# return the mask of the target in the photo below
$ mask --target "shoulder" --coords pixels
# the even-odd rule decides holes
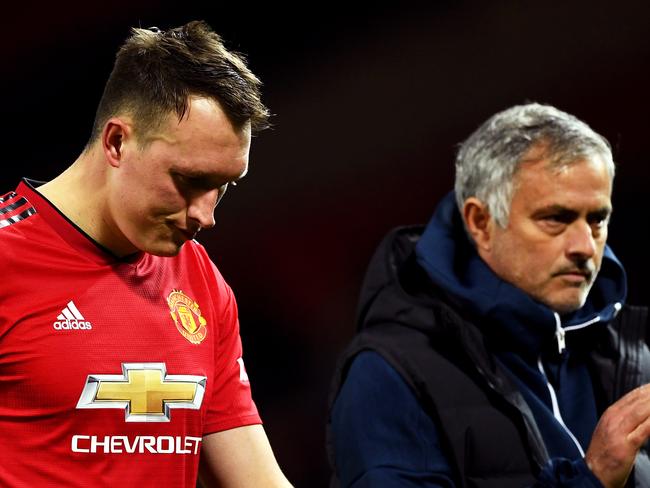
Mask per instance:
[[[223,276],[215,264],[210,257],[204,246],[196,240],[192,239],[184,244],[178,257],[183,261],[192,263],[192,266],[196,267],[207,280],[212,281],[218,292],[225,294],[230,294],[231,290]]]
[[[24,196],[11,192],[0,197],[0,246],[2,250],[0,261],[6,279],[11,275],[12,269],[19,277],[26,265],[31,265],[41,262],[52,254],[52,250],[57,248],[59,240],[50,227],[46,225],[31,203]]]
[[[355,478],[374,469],[389,466],[416,472],[441,470],[448,471],[447,463],[442,453],[436,428],[432,420],[423,409],[412,390],[393,367],[377,353],[372,351],[363,351],[353,359],[347,376],[333,407],[331,420],[332,440],[338,473],[342,480]]]
[[[190,260],[194,261],[208,268],[213,264],[204,246],[194,239],[187,241],[182,247],[179,256],[181,259]]]
[[[205,290],[209,293],[212,305],[214,307],[217,314],[222,320],[233,324],[238,314],[236,299],[232,289],[223,276],[208,254],[207,250],[197,240],[190,240],[184,244],[178,256],[180,260],[178,264],[186,270],[190,270],[193,275],[193,279],[195,283],[201,282]]]
[[[637,324],[644,327],[649,319],[649,308],[646,306],[635,305],[631,305],[625,304],[616,318],[618,322],[626,324],[632,323]]]
[[[420,438],[418,424],[428,418],[411,389],[396,370],[375,351],[363,351],[354,358],[332,411],[334,428],[346,427],[340,431],[352,435],[363,432],[369,437],[375,437],[375,441],[391,439],[400,429],[396,426],[403,424],[407,426],[409,431],[408,437]],[[399,435],[404,436],[403,430]]]
[[[17,228],[23,230],[20,224],[36,214],[36,210],[30,202],[23,196],[14,192],[10,192],[0,196],[0,236],[5,237],[9,235],[14,235],[18,234]]]
[[[344,431],[351,432],[357,430],[365,431],[370,427],[380,425],[387,426],[394,423],[396,413],[401,419],[403,415],[410,417],[417,417],[423,411],[414,393],[398,372],[377,352],[368,350],[361,352],[353,358],[332,410],[334,426],[346,424]]]
[[[650,334],[649,330],[650,322],[650,316],[648,308],[644,306],[635,306],[625,304],[618,314],[610,324],[615,333],[619,336],[619,340],[624,341],[629,344],[638,343],[650,343]]]
[[[623,392],[628,391],[639,385],[650,382],[650,314],[648,308],[643,306],[624,305],[620,312],[610,325],[609,329],[611,334],[607,339],[611,348],[617,352],[615,356],[617,362],[626,367],[621,370],[627,373],[619,380],[624,382]]]

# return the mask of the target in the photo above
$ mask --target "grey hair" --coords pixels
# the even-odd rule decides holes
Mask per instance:
[[[521,162],[533,147],[543,147],[545,157],[550,158],[552,166],[567,166],[580,159],[596,155],[602,157],[613,180],[615,169],[611,149],[607,140],[595,132],[585,123],[574,116],[547,105],[533,103],[511,107],[494,115],[480,126],[468,139],[461,144],[456,159],[455,195],[458,207],[461,212],[466,199],[474,196],[484,203],[497,224],[503,228],[507,226],[513,190],[513,180]]]

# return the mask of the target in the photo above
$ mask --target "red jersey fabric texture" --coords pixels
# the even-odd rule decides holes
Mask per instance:
[[[195,487],[202,436],[212,433],[261,422],[244,368],[236,303],[232,291],[198,242],[186,241],[177,257],[158,257],[143,252],[118,260],[81,231],[24,180],[14,192],[0,197],[0,432],[0,486],[133,487],[152,486]]]

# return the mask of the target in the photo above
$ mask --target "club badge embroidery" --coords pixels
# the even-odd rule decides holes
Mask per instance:
[[[207,321],[201,316],[201,312],[198,303],[185,294],[180,290],[173,290],[167,298],[167,302],[170,309],[171,316],[179,333],[192,344],[199,344],[204,340],[207,335]]]

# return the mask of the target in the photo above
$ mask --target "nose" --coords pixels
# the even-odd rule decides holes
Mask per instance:
[[[591,259],[595,254],[597,250],[596,235],[595,237],[593,227],[587,222],[583,221],[575,221],[571,227],[570,232],[567,233],[567,254],[571,257],[583,260]]]
[[[189,219],[193,220],[199,224],[201,228],[206,229],[215,226],[214,211],[220,197],[221,189],[217,188],[209,191],[195,194],[190,201],[188,206],[187,215]]]

